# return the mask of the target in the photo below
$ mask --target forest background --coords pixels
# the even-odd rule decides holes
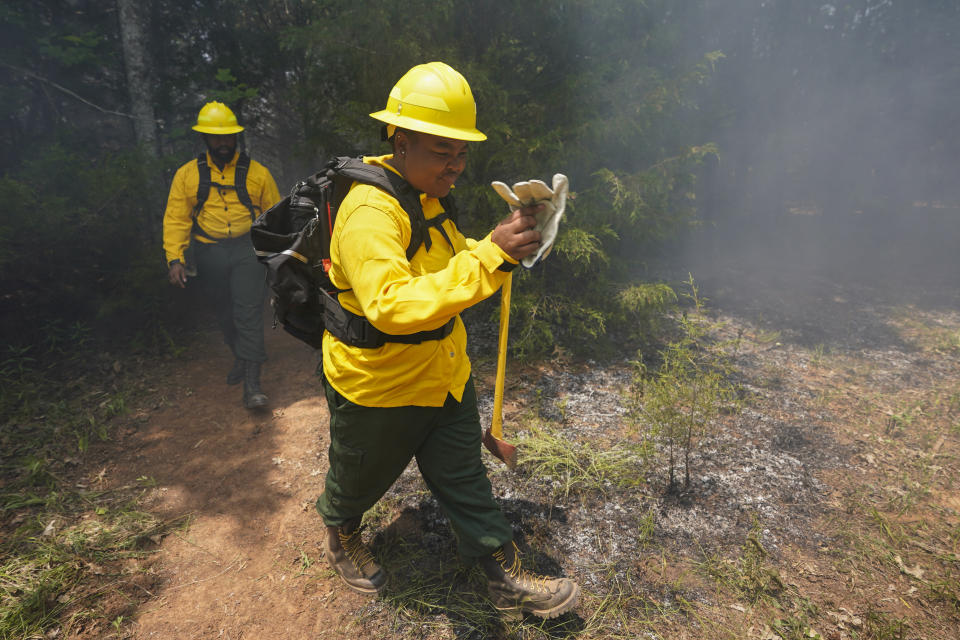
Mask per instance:
[[[732,426],[716,474],[752,489],[755,475],[726,471],[732,459],[755,460],[753,444],[768,442],[812,466],[852,457],[841,436],[831,450],[822,433],[849,427],[867,476],[841,472],[851,496],[870,495],[869,486],[911,486],[899,474],[913,465],[860,441],[871,428],[897,456],[923,449],[944,468],[916,464],[929,506],[955,495],[952,450],[960,425],[955,362],[960,190],[957,179],[960,85],[960,5],[954,0],[854,0],[830,3],[795,0],[410,0],[404,3],[285,0],[0,0],[0,638],[35,637],[89,621],[88,638],[110,623],[120,638],[140,592],[110,608],[101,565],[132,557],[184,523],[142,512],[132,496],[183,471],[132,471],[136,482],[104,493],[106,467],[93,464],[159,427],[196,434],[187,457],[208,474],[196,483],[218,488],[220,465],[206,463],[191,414],[157,427],[169,398],[182,392],[183,404],[218,414],[226,404],[188,401],[193,388],[178,389],[178,373],[215,364],[198,358],[196,328],[210,328],[190,293],[169,286],[161,246],[161,220],[172,173],[203,149],[191,126],[204,102],[226,101],[246,128],[241,142],[273,172],[282,194],[332,155],[387,152],[369,112],[381,109],[394,82],[414,64],[442,59],[469,78],[487,141],[471,146],[469,164],[456,189],[464,232],[481,237],[507,212],[488,184],[567,174],[574,190],[554,253],[542,266],[516,273],[511,328],[512,354],[552,365],[583,397],[580,411],[593,423],[605,365],[649,354],[632,378],[633,412],[669,450],[669,483],[642,475],[599,434],[574,434],[564,415],[578,403],[556,405],[562,429],[523,440],[530,459],[594,460],[604,484],[613,462],[625,464],[624,482],[650,481],[650,499],[622,521],[660,540],[670,540],[669,513],[688,514],[674,490],[691,482],[685,461],[694,441],[672,426],[683,392],[707,389],[701,424]],[[957,609],[956,507],[922,510],[905,498],[893,506],[878,498],[833,514],[851,527],[853,573],[881,589],[906,575],[931,592],[940,609],[888,610],[889,634],[867,632],[873,618],[863,615],[864,638],[904,638],[904,623],[950,636]],[[697,333],[702,299],[683,298],[707,280],[750,318],[723,329],[734,344],[751,335],[756,348],[740,353],[741,381],[754,377],[751,416],[734,417],[719,383],[724,366],[685,369],[706,333]],[[796,620],[793,638],[807,637],[851,591],[840,576],[829,598],[803,593],[824,604],[817,620],[809,608],[763,618],[778,629]],[[878,293],[915,335],[926,321],[935,347],[917,351],[894,339]],[[743,504],[736,491],[725,501],[702,482],[705,535]],[[782,466],[768,466],[790,527],[808,525]],[[492,347],[497,299],[470,311],[471,344]],[[748,553],[735,564],[755,596],[769,591],[767,566]],[[935,298],[936,317],[908,307],[904,289]],[[916,537],[890,533],[905,511],[918,516]],[[284,442],[314,462],[300,424]],[[906,553],[912,547],[928,549],[927,579]],[[861,546],[874,525],[894,546]],[[163,397],[143,410],[134,383]],[[609,619],[600,614],[585,626],[608,638]],[[887,460],[890,479],[872,478],[876,460]],[[294,472],[276,458],[263,464],[272,472]],[[856,610],[867,611],[876,599],[868,588]],[[883,376],[905,370],[893,393]],[[637,583],[659,588],[652,569]],[[264,466],[237,464],[262,480]],[[184,461],[180,450],[150,459]],[[628,602],[661,602],[653,591]],[[826,405],[841,419],[816,419]],[[713,564],[723,582],[733,565]],[[277,385],[270,394],[305,394]],[[607,505],[590,489],[583,500]],[[538,386],[531,404],[546,408]]]
[[[522,276],[515,299],[515,352],[530,355],[604,343],[604,338],[634,334],[673,297],[652,266],[658,257],[681,254],[691,231],[706,228],[716,244],[754,232],[805,206],[833,225],[865,211],[878,226],[908,201],[956,197],[957,116],[960,11],[954,2],[869,0],[847,2],[604,0],[497,2],[490,0],[413,0],[403,3],[276,0],[170,1],[41,0],[0,4],[0,88],[0,320],[7,360],[51,341],[131,339],[130,348],[167,347],[182,308],[165,282],[159,227],[172,171],[203,148],[190,127],[205,101],[224,100],[240,117],[247,149],[273,172],[282,194],[330,155],[382,153],[378,126],[366,114],[381,107],[392,84],[413,64],[440,59],[460,70],[472,85],[486,142],[476,145],[457,192],[467,233],[483,235],[505,212],[488,183],[568,174],[575,194],[553,259]]]

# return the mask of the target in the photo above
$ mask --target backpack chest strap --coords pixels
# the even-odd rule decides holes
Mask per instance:
[[[432,218],[425,221],[426,227],[432,227],[438,230],[452,250],[453,244],[442,223],[447,220],[452,220],[452,219],[445,210],[444,212]],[[432,245],[429,232],[426,232],[424,236],[424,244],[428,252]]]
[[[262,210],[253,203],[249,194],[247,182],[251,160],[248,154],[241,152],[238,157],[234,175],[234,185],[221,184],[212,180],[210,167],[207,161],[207,155],[205,151],[197,156],[198,184],[195,207],[192,214],[197,228],[196,219],[207,200],[211,188],[234,190],[239,200],[250,212],[252,220],[256,218]]]

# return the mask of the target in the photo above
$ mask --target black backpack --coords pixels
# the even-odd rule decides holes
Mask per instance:
[[[451,196],[440,199],[445,212],[429,221],[424,218],[419,192],[397,174],[378,166],[366,164],[360,158],[338,157],[329,161],[319,172],[296,184],[289,195],[259,216],[251,227],[251,238],[257,257],[267,268],[275,318],[274,327],[279,323],[287,332],[315,348],[321,348],[324,329],[350,345],[366,348],[378,348],[389,342],[414,344],[446,337],[454,327],[455,317],[439,329],[404,335],[391,335],[379,331],[364,317],[352,313],[340,306],[337,295],[342,291],[333,286],[328,276],[330,265],[330,240],[338,208],[354,181],[375,186],[395,197],[409,216],[412,233],[405,255],[409,261],[423,243],[429,251],[431,242],[428,226],[435,226],[450,241],[440,224],[447,219],[455,220],[455,208]]]

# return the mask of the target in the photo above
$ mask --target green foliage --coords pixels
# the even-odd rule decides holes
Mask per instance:
[[[70,34],[42,37],[38,39],[38,48],[40,53],[66,68],[97,62],[99,60],[98,49],[104,41],[104,36],[93,31],[89,31],[82,34]]]
[[[0,177],[20,166],[25,156],[37,153],[37,148],[65,141],[60,137],[68,131],[70,136],[69,147],[86,145],[116,149],[112,142],[130,135],[129,122],[120,115],[106,115],[106,123],[97,119],[108,111],[123,113],[125,96],[124,75],[113,3],[71,2],[64,0],[38,0],[34,2],[5,3],[0,9],[0,39],[5,45],[0,51],[0,90],[4,97],[0,109]],[[72,177],[62,182],[72,183]]]
[[[602,241],[602,235],[613,236],[612,232],[607,229],[589,230],[576,227],[564,230],[555,241],[554,249],[558,255],[563,255],[565,260],[570,266],[571,274],[575,277],[586,275],[600,270],[609,264],[609,258],[603,250]]]
[[[596,171],[593,189],[585,193],[590,206],[606,213],[610,224],[623,244],[623,249],[629,251],[637,246],[646,247],[676,236],[695,222],[694,167],[708,155],[718,153],[715,145],[705,144],[684,149],[681,155],[664,159],[637,173],[620,173],[606,168]]]
[[[532,292],[513,297],[511,301],[511,349],[520,359],[538,354],[550,353],[560,346],[567,345],[578,351],[588,350],[591,345],[596,346],[597,342],[606,332],[606,318],[602,311],[580,301],[573,295],[544,292]]]
[[[677,53],[688,45],[670,20],[670,2],[501,3],[452,0],[430,7],[430,20],[422,20],[421,3],[394,8],[365,0],[347,5],[315,5],[312,21],[285,30],[284,47],[298,58],[319,63],[295,77],[296,91],[303,98],[298,108],[312,146],[333,151],[373,151],[379,126],[366,115],[384,104],[389,88],[410,66],[429,60],[445,60],[466,75],[478,103],[478,127],[488,135],[488,141],[472,147],[469,164],[456,193],[463,214],[460,223],[471,236],[483,236],[508,211],[488,185],[492,180],[549,179],[555,171],[567,174],[574,190],[552,256],[516,285],[514,299],[515,352],[522,356],[549,353],[558,345],[601,352],[616,328],[640,334],[649,328],[620,304],[619,291],[634,284],[644,256],[696,222],[693,192],[696,166],[716,149],[682,122],[695,110],[692,90],[707,81],[722,53],[709,51],[687,63]],[[351,69],[341,76],[322,73],[324,68]],[[497,25],[491,29],[468,28],[478,24]]]
[[[221,68],[217,70],[215,79],[221,86],[211,91],[210,98],[224,103],[228,105],[235,105],[246,99],[255,98],[258,94],[258,90],[238,81],[229,68]]]
[[[829,80],[866,56],[869,70],[888,63],[902,74],[916,56],[902,42],[923,42],[926,48],[948,41],[960,15],[953,3],[935,2],[921,11],[902,3],[848,2],[824,13],[820,6],[780,3],[736,24],[732,40],[724,31],[700,45],[703,23],[728,25],[730,10],[710,3],[624,0],[503,3],[492,0],[413,0],[400,4],[363,0],[347,3],[299,0],[239,0],[197,4],[188,11],[172,0],[153,0],[147,24],[147,49],[162,147],[174,154],[163,166],[146,166],[136,198],[126,190],[121,221],[139,221],[142,192],[150,192],[149,212],[155,232],[163,189],[143,188],[195,150],[198,141],[188,130],[201,103],[214,98],[230,103],[278,166],[270,166],[283,190],[331,154],[377,153],[379,127],[367,114],[383,105],[393,82],[413,64],[443,59],[466,74],[478,103],[478,125],[490,138],[472,148],[470,163],[457,191],[466,230],[476,237],[484,235],[507,211],[488,187],[490,180],[548,179],[553,172],[567,173],[575,190],[552,257],[536,270],[544,275],[519,283],[516,298],[535,297],[521,306],[517,322],[545,324],[529,330],[520,351],[529,355],[551,349],[554,342],[586,336],[596,346],[625,329],[642,339],[652,329],[617,303],[623,290],[641,280],[646,260],[673,238],[698,224],[696,177],[707,157],[720,157],[712,136],[719,123],[766,125],[771,149],[787,148],[791,129],[775,130],[769,117],[783,96],[818,95],[809,84]],[[34,211],[17,210],[24,224],[0,223],[0,264],[18,263],[26,249],[18,242],[20,230],[61,222],[71,229],[64,206],[84,183],[102,184],[101,193],[115,188],[107,171],[79,171],[40,189],[25,167],[42,155],[79,158],[81,167],[101,165],[131,145],[132,127],[115,4],[83,0],[40,0],[0,6],[0,82],[5,98],[0,107],[0,192],[17,206],[39,195]],[[793,186],[831,178],[814,158],[832,156],[829,141],[782,162]],[[724,149],[724,160],[743,190],[753,156]],[[94,198],[69,213],[102,228],[113,228]],[[80,238],[94,251],[112,252],[115,234]],[[795,55],[798,75],[781,73],[785,50]],[[957,75],[943,55],[928,57],[948,78]],[[129,244],[143,253],[155,249],[157,237]],[[85,269],[89,259],[56,270],[60,276]],[[948,153],[942,141],[928,145],[931,153]],[[571,308],[581,319],[574,331],[563,325],[572,319]],[[87,297],[82,278],[71,299]],[[938,109],[953,109],[947,93]],[[874,142],[849,148],[875,149]],[[767,81],[746,83],[757,74]],[[785,38],[797,30],[804,38]]]
[[[156,234],[159,165],[134,151],[92,156],[62,144],[36,148],[17,169],[0,177],[0,195],[5,205],[0,212],[0,235],[5,241],[0,253],[0,288],[6,293],[0,307],[0,325],[8,335],[18,335],[17,343],[36,343],[52,339],[69,340],[76,348],[78,336],[61,336],[47,331],[52,322],[63,322],[65,327],[77,318],[88,322],[96,318],[113,326],[147,310],[164,291],[157,287],[156,275],[163,266],[159,248]],[[150,291],[136,291],[140,296],[132,297],[131,273],[150,279]],[[151,262],[151,274],[135,268],[145,260]]]
[[[617,295],[617,301],[623,315],[625,325],[641,335],[653,334],[658,326],[658,318],[678,302],[677,294],[671,287],[663,283],[642,283],[628,286],[620,290]]]
[[[640,337],[651,327],[645,318],[662,305],[653,301],[643,310],[624,308],[645,255],[696,221],[692,194],[696,165],[713,149],[688,122],[696,122],[696,89],[708,81],[722,53],[708,50],[688,59],[680,14],[667,0],[512,4],[485,0],[413,0],[400,6],[365,0],[349,3],[234,0],[184,11],[170,0],[157,0],[150,15],[152,70],[161,136],[177,157],[149,165],[119,150],[130,141],[129,121],[104,111],[128,111],[114,16],[96,3],[70,12],[61,0],[41,0],[33,12],[9,6],[0,11],[0,29],[14,45],[2,58],[23,71],[0,76],[7,94],[16,99],[17,124],[6,137],[0,193],[11,205],[0,220],[0,263],[30,276],[14,295],[14,301],[70,308],[87,318],[121,305],[116,286],[138,288],[128,273],[141,272],[138,258],[157,247],[156,224],[162,204],[161,169],[175,167],[196,144],[188,129],[200,104],[214,98],[232,105],[251,131],[268,124],[283,166],[271,167],[282,186],[309,171],[326,155],[376,152],[379,127],[367,114],[383,105],[393,83],[412,65],[431,60],[445,60],[468,77],[478,104],[479,126],[490,138],[472,148],[470,162],[457,193],[464,215],[460,222],[473,237],[485,235],[507,210],[488,186],[491,180],[548,179],[554,171],[568,174],[574,189],[553,255],[517,287],[515,313],[519,355],[545,354],[559,345],[602,352],[612,332]],[[43,249],[32,256],[20,240],[29,230]],[[80,74],[103,79],[94,88],[78,81]],[[71,180],[56,180],[63,167],[71,167]],[[40,281],[52,281],[55,287],[40,293]],[[136,237],[135,226],[151,231]],[[78,259],[80,245],[90,250]]]
[[[650,434],[664,444],[668,456],[669,490],[677,489],[675,470],[682,454],[684,469],[683,490],[689,489],[691,455],[700,439],[709,434],[718,416],[725,408],[737,406],[737,387],[728,380],[730,369],[720,345],[710,343],[709,336],[715,326],[704,317],[704,304],[691,277],[687,284],[691,291],[686,295],[693,305],[692,312],[683,314],[678,321],[679,336],[659,351],[660,363],[655,369],[639,360],[633,384],[632,411],[637,419],[649,430]]]

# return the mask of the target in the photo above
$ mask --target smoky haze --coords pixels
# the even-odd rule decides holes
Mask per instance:
[[[960,211],[957,152],[960,40],[960,5],[955,2],[905,2],[881,0],[836,3],[744,0],[737,2],[710,2],[689,37],[692,56],[719,49],[724,55],[702,98],[703,108],[712,112],[714,127],[704,135],[721,149],[718,158],[704,166],[698,190],[699,207],[706,224],[684,247],[680,263],[713,292],[716,302],[735,302],[752,310],[757,318],[773,317],[794,323],[798,339],[813,343],[858,341],[858,318],[871,304],[957,306],[957,248]]]

